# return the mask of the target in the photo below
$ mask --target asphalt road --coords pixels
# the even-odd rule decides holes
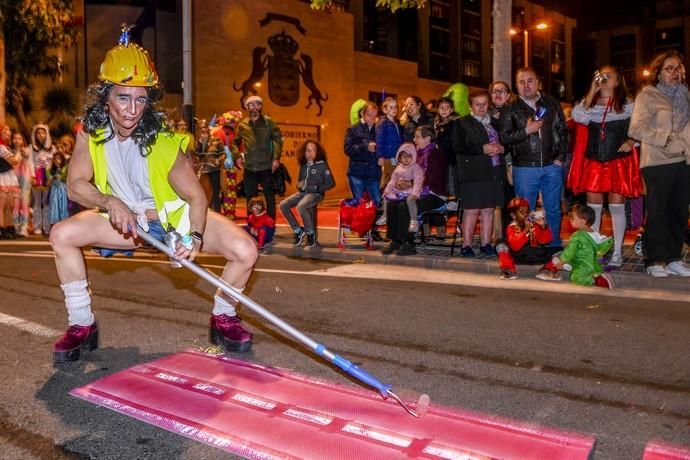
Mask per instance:
[[[261,258],[247,291],[250,296],[310,336],[398,388],[427,393],[438,404],[596,436],[594,459],[640,459],[645,445],[652,438],[690,446],[690,307],[686,302],[658,299],[620,298],[603,291],[543,292],[532,279],[499,284],[487,276],[438,272],[426,282],[414,281],[430,271],[426,269],[291,258],[271,254]],[[45,337],[0,323],[0,374],[5,382],[0,388],[0,459],[228,459],[228,454],[68,396],[72,389],[128,367],[205,343],[212,288],[183,269],[174,270],[156,253],[141,253],[136,260],[89,259],[95,313],[101,325],[101,347],[81,363],[54,368],[51,361],[52,343],[65,326],[66,315],[49,248],[44,243],[15,245],[0,244],[0,313],[45,326]],[[342,375],[285,338],[250,312],[242,313],[255,335],[253,350],[241,358],[346,384]],[[219,273],[217,258],[199,259]]]

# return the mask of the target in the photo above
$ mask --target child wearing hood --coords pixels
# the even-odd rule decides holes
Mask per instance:
[[[384,190],[384,209],[386,209],[386,201],[406,201],[410,217],[409,232],[414,233],[418,230],[419,226],[417,219],[417,201],[420,197],[424,180],[424,171],[421,166],[417,164],[416,160],[417,154],[415,144],[410,142],[405,142],[399,148],[396,154],[396,159],[397,165],[392,174],[390,180],[387,184]]]
[[[48,186],[49,172],[53,162],[53,157],[56,151],[55,145],[53,146],[48,126],[43,124],[38,124],[33,127],[31,137],[31,149],[35,171],[34,183],[32,188],[33,202],[33,224],[34,234],[38,235],[43,234],[48,234],[50,229],[49,216],[49,190]]]

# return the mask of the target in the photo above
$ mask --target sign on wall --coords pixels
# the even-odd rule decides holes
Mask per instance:
[[[315,140],[321,143],[320,134],[320,126],[307,124],[277,123],[281,131],[284,141],[282,152],[281,162],[285,165],[292,179],[292,183],[288,187],[288,192],[291,193],[295,191],[300,167],[297,160],[299,147],[307,140]]]
[[[284,140],[282,155],[285,158],[290,158],[296,161],[298,148],[304,142],[310,139],[320,142],[320,126],[318,125],[283,123],[278,123],[282,135]]]

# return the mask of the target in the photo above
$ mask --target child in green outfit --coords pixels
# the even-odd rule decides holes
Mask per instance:
[[[553,261],[557,268],[562,269],[566,264],[572,267],[570,281],[575,284],[589,286],[594,285],[611,289],[614,287],[613,280],[609,274],[603,272],[599,259],[612,249],[613,241],[612,237],[604,237],[590,227],[595,221],[595,211],[588,206],[582,205],[574,205],[570,213],[570,222],[572,227],[577,230],[571,237],[569,243],[560,255],[556,256]]]

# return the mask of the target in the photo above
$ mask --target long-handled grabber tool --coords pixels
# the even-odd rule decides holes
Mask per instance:
[[[185,259],[175,259],[180,264],[211,284],[222,290],[229,296],[241,303],[277,327],[287,335],[335,365],[356,379],[378,390],[384,399],[390,397],[399,403],[407,412],[415,417],[420,418],[427,411],[430,401],[429,395],[421,394],[414,410],[404,403],[401,398],[391,390],[392,386],[384,383],[346,359],[330,351],[323,345],[318,343],[245,295],[214,274],[194,263]],[[174,259],[174,250],[139,228],[138,236],[170,257]]]

